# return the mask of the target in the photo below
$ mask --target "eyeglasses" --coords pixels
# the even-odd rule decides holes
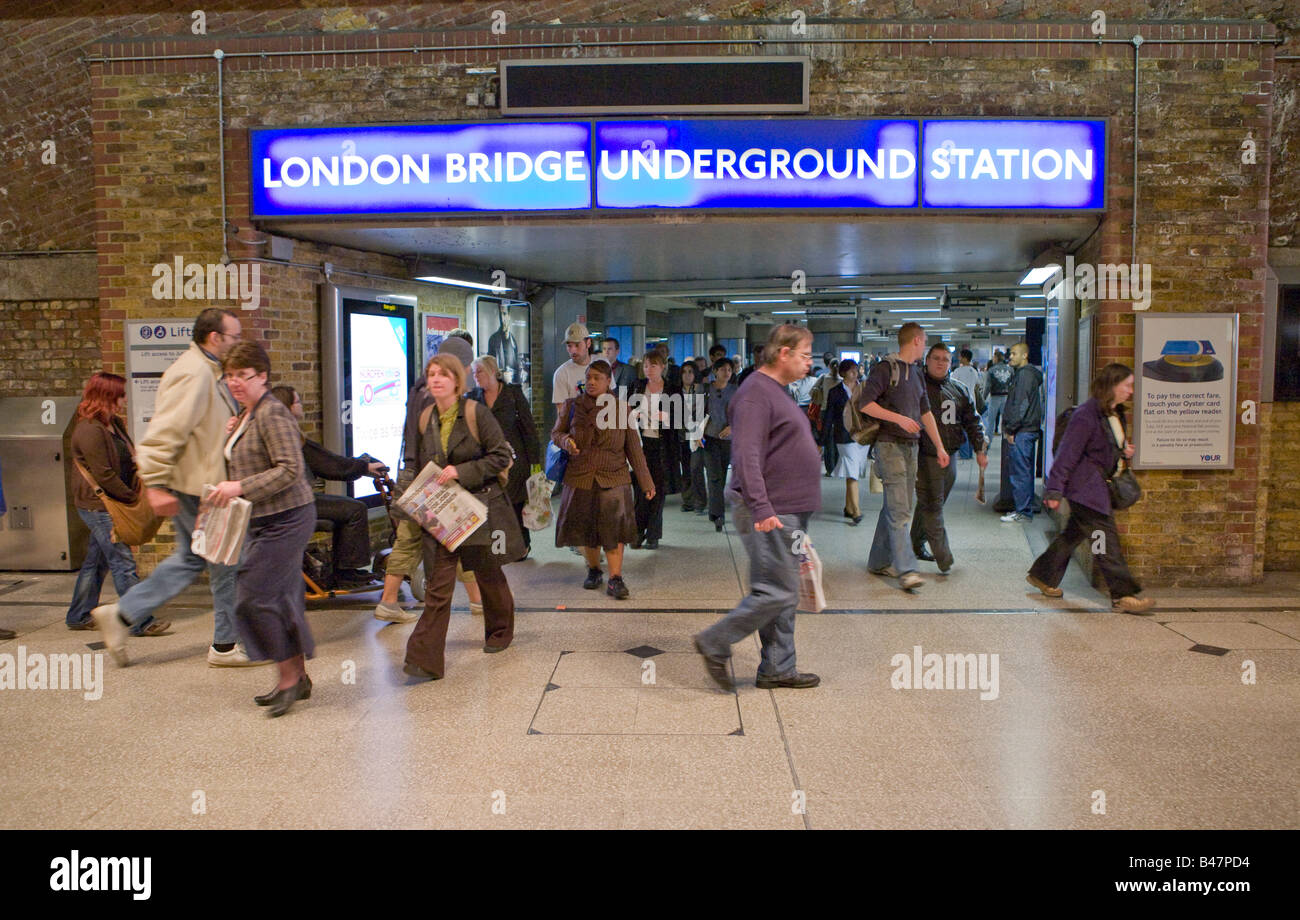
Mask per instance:
[[[239,381],[243,383],[253,379],[259,375],[258,372],[252,372],[246,375],[242,375],[227,373],[223,375],[223,379],[228,383],[235,381]]]

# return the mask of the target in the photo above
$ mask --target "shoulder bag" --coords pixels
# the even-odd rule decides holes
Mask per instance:
[[[97,498],[102,501],[113,522],[111,540],[131,546],[140,546],[150,541],[156,534],[163,521],[155,515],[147,498],[144,488],[140,489],[134,501],[128,504],[113,499],[99,485],[80,461],[74,461],[75,465],[88,482]],[[133,457],[134,449],[130,447]]]
[[[553,482],[562,482],[565,475],[570,457],[569,453],[555,444],[553,440],[549,440],[547,446],[545,465],[545,474],[547,479]],[[576,408],[576,400],[571,405],[569,420],[571,426]]]
[[[1103,416],[1102,421],[1117,452],[1114,470],[1106,480],[1113,510],[1124,510],[1136,504],[1142,498],[1142,490],[1136,477],[1123,458],[1123,446],[1118,443],[1108,419]]]

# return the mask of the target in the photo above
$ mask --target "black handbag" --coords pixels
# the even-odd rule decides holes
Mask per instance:
[[[1114,431],[1107,419],[1103,418],[1103,423],[1117,452],[1114,468],[1119,472],[1114,472],[1106,480],[1113,511],[1126,509],[1137,503],[1142,498],[1142,491],[1136,476],[1123,460],[1123,448],[1115,439]],[[1119,469],[1122,463],[1123,469]]]

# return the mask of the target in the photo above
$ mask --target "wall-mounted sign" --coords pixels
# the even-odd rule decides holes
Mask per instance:
[[[157,319],[153,320],[128,321],[126,325],[126,364],[128,417],[131,437],[137,444],[143,438],[154,413],[156,396],[163,373],[188,349],[193,337],[193,320]]]
[[[1136,468],[1188,469],[1234,469],[1238,314],[1141,313],[1136,314],[1136,352],[1133,436],[1136,450],[1132,465]]]
[[[448,212],[556,211],[598,208],[861,209],[951,208],[1090,210],[1105,206],[1105,121],[864,119],[790,119],[700,119],[462,124],[332,128],[255,129],[250,132],[252,208],[254,218],[312,218],[328,216],[393,216]]]
[[[613,208],[668,207],[916,207],[917,197],[916,172],[917,122],[888,120],[748,120],[603,121],[595,124],[596,175],[595,206]]]
[[[519,211],[585,209],[591,206],[590,127],[587,123],[549,122],[292,129],[252,129],[250,138],[253,218],[412,214],[448,211]]]
[[[927,120],[923,122],[922,161],[922,202],[925,207],[958,208],[983,208],[1100,209],[1104,207],[1105,152],[1105,121],[1008,120]]]

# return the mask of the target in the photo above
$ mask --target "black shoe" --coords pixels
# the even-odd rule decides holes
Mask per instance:
[[[440,679],[440,675],[437,675],[425,669],[418,665],[408,661],[404,663],[403,671],[409,676],[425,680],[431,681]]]
[[[760,676],[756,679],[756,688],[761,689],[791,688],[796,689],[814,688],[820,684],[820,678],[817,674],[797,672],[784,678],[767,678]]]
[[[305,700],[310,698],[312,687],[312,683],[309,678],[305,674],[299,683],[300,694],[299,698]],[[271,691],[265,694],[255,696],[254,701],[259,706],[267,706],[271,704],[278,692],[274,687]]]
[[[658,548],[659,544],[659,539],[650,538],[645,541],[644,548],[653,550]]]
[[[635,549],[639,549],[643,548],[645,542],[645,538],[642,534],[638,534],[638,535],[631,545],[631,548]]]
[[[682,512],[685,513],[693,512],[695,510],[693,506],[687,505],[684,504],[681,509]]]
[[[377,583],[371,573],[359,570],[342,570],[335,575],[333,580],[335,587],[346,588],[352,588],[363,587]]]
[[[267,704],[268,710],[268,717],[273,718],[284,715],[294,703],[303,698],[305,682],[301,680],[291,687],[275,692]]]
[[[935,561],[935,557],[926,549],[921,550],[916,552],[915,555],[918,560],[925,561]]]
[[[68,629],[74,631],[93,630],[97,628],[93,618],[87,618],[87,619],[75,624],[68,625]],[[12,634],[6,637],[2,634],[8,631],[0,630],[0,638],[13,638]]]
[[[628,598],[630,593],[621,576],[615,576],[611,575],[605,592],[610,596],[620,600]]]
[[[482,650],[486,653],[496,653],[504,651],[509,646],[497,646],[485,644]]]
[[[860,513],[859,515],[853,516],[851,522],[851,526],[857,526],[862,522],[863,517]]]
[[[593,590],[599,589],[603,579],[603,571],[599,568],[589,568],[589,573],[583,585],[584,589]]]
[[[722,689],[729,691],[734,690],[734,685],[728,670],[728,658],[710,655],[705,652],[696,637],[694,644],[696,650],[704,660],[708,674]]]
[[[724,526],[724,522],[720,520],[714,522],[716,532],[722,532]]]
[[[846,518],[852,519],[854,516],[848,510],[844,510],[842,515]]]
[[[16,638],[16,633],[7,629],[0,629],[0,641],[9,640]]]

